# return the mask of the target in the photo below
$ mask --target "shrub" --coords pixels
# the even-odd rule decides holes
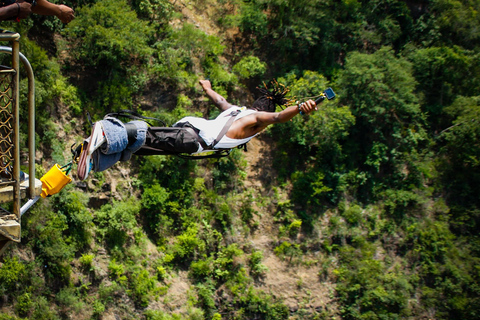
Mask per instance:
[[[114,259],[109,262],[108,269],[111,277],[115,280],[119,280],[123,281],[127,278],[124,276],[125,272],[125,268],[123,264],[117,264],[116,260]]]
[[[34,302],[34,306],[32,314],[31,319],[37,320],[48,319],[56,320],[60,320],[61,318],[57,313],[57,311],[53,308],[52,308],[47,299],[43,296],[38,296],[40,297],[35,297]]]
[[[84,270],[91,271],[93,270],[93,264],[92,266],[93,259],[96,257],[92,254],[82,254],[82,255],[79,260],[79,261],[82,266]]]
[[[154,278],[150,276],[149,272],[145,269],[141,269],[134,272],[130,278],[130,285],[133,296],[135,300],[140,306],[144,307],[148,306],[149,301],[155,288],[156,282]]]
[[[145,59],[152,53],[147,43],[150,35],[152,35],[153,29],[149,26],[147,22],[137,19],[135,12],[132,11],[126,1],[122,0],[118,1],[106,0],[107,1],[98,2],[91,6],[87,6],[77,9],[78,13],[77,18],[70,23],[64,31],[69,38],[75,41],[75,50],[70,50],[88,66],[95,67],[99,67],[103,70],[118,67],[133,57],[141,60]]]
[[[59,285],[59,282],[69,282],[71,271],[71,263],[74,259],[75,249],[74,241],[64,233],[68,229],[67,218],[64,214],[56,212],[52,212],[52,210],[39,206],[33,209],[38,210],[42,209],[41,214],[36,216],[30,215],[30,219],[29,224],[31,243],[34,249],[37,253],[36,260],[44,266],[43,270],[46,280],[51,281]]]
[[[93,303],[93,314],[96,318],[100,318],[103,313],[104,315],[105,309],[106,309],[104,304],[100,301],[99,300],[95,300]]]
[[[205,310],[207,319],[211,318],[216,311],[215,298],[215,288],[212,282],[205,282],[207,283],[202,283],[195,286],[196,291],[198,298],[198,306]]]
[[[357,205],[354,205],[344,210],[341,214],[349,224],[355,225],[359,223],[362,219],[362,215],[363,211],[361,207]]]
[[[241,59],[233,68],[233,72],[234,72],[242,78],[245,79],[261,76],[266,72],[266,64],[259,59],[258,57],[254,56],[246,56]]]
[[[91,239],[90,226],[91,228],[93,218],[91,214],[87,209],[88,199],[88,195],[82,192],[73,189],[71,185],[65,187],[63,192],[59,193],[53,197],[53,207],[59,214],[63,214],[67,220],[68,228],[66,232],[75,243],[74,244],[80,249],[85,247],[90,244]]]
[[[184,258],[188,260],[190,259],[194,259],[195,255],[203,253],[205,249],[205,242],[198,237],[198,227],[195,225],[190,225],[182,234],[176,237],[176,241],[173,247],[173,251],[176,257],[182,259]]]
[[[128,233],[133,231],[137,227],[136,216],[140,210],[140,203],[133,197],[123,202],[114,202],[113,205],[107,204],[102,206],[101,210],[96,213],[96,219],[98,222],[98,229],[99,233],[107,242],[107,243],[111,248],[116,247],[120,247],[124,245],[128,237]]]
[[[181,28],[174,30],[162,41],[157,44],[157,57],[153,72],[161,79],[181,88],[194,88],[196,84],[196,79],[195,70],[202,66],[212,74],[219,77],[216,81],[231,83],[230,75],[217,63],[217,57],[223,53],[224,47],[220,42],[219,38],[215,36],[207,34],[189,23],[184,23]]]
[[[62,77],[58,77],[55,81],[54,85],[52,89],[60,98],[61,103],[68,106],[73,116],[79,116],[83,109],[82,102],[79,95],[77,87],[75,87],[67,83],[66,79]]]
[[[225,247],[224,247],[218,252],[217,257],[214,262],[214,273],[216,278],[223,279],[227,279],[232,276],[236,274],[240,269],[242,267],[240,263],[238,263],[240,257],[245,253],[240,249],[236,243],[235,243]]]
[[[197,279],[205,279],[212,275],[213,271],[213,260],[212,258],[208,258],[204,260],[202,259],[192,262],[190,266],[190,272],[191,276]]]
[[[27,292],[18,297],[17,300],[17,304],[15,305],[15,309],[17,313],[21,316],[25,316],[28,315],[33,307],[33,302],[31,298],[31,294]]]
[[[18,320],[21,318],[16,318],[18,317],[7,315],[9,314],[0,313],[0,320]]]
[[[22,279],[26,274],[25,266],[19,261],[17,257],[10,258],[8,256],[0,269],[0,287],[2,292],[10,292],[15,290],[18,285],[22,282]]]
[[[262,264],[263,256],[263,255],[262,251],[259,251],[255,250],[251,253],[249,261],[250,273],[254,276],[258,277],[263,275],[269,270],[266,266]]]
[[[288,262],[291,263],[294,257],[301,257],[302,253],[301,249],[300,251],[300,246],[296,244],[293,244],[287,241],[282,242],[279,246],[278,246],[274,249],[274,253],[278,256],[282,258],[289,258]]]
[[[79,299],[78,293],[76,288],[72,287],[65,287],[59,291],[56,295],[56,301],[64,308],[68,310],[67,313],[74,313],[78,314],[85,311],[85,303]]]
[[[141,203],[143,209],[142,211],[148,223],[147,227],[161,236],[165,236],[169,234],[169,230],[173,224],[173,220],[166,215],[163,214],[168,206],[168,202],[167,201],[171,194],[164,188],[158,184],[153,185],[145,188],[142,194]]]

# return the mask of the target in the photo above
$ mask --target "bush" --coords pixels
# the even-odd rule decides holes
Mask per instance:
[[[56,295],[56,300],[60,306],[64,309],[70,314],[79,314],[86,311],[85,308],[85,304],[78,295],[77,289],[72,287],[65,287],[59,291]]]
[[[190,266],[190,273],[192,277],[202,280],[202,279],[206,279],[212,275],[213,273],[213,260],[212,258],[208,258],[204,260],[202,259],[195,261],[193,261]]]
[[[67,37],[74,41],[74,49],[70,51],[87,66],[100,68],[100,70],[118,69],[130,59],[135,56],[139,61],[144,61],[153,52],[148,45],[149,38],[152,34],[153,30],[146,21],[139,20],[125,0],[115,1],[107,0],[77,9],[78,13],[77,18],[70,23],[64,31]]]
[[[353,225],[357,225],[358,223],[362,221],[362,219],[363,209],[358,205],[354,205],[344,210],[341,214],[349,224]]]
[[[82,249],[89,245],[92,238],[90,230],[93,218],[91,214],[87,209],[88,203],[88,195],[82,192],[73,189],[71,185],[69,185],[64,188],[63,192],[59,193],[53,197],[53,207],[59,214],[63,214],[67,219],[68,228],[66,232],[74,242],[78,249]]]
[[[79,259],[80,264],[81,264],[83,269],[89,271],[93,271],[93,264],[92,266],[93,259],[96,257],[92,254],[82,254],[82,255]]]
[[[250,272],[253,276],[258,277],[259,277],[265,274],[268,270],[266,266],[262,264],[263,256],[263,255],[262,251],[259,251],[255,250],[251,253],[249,261]]]
[[[282,258],[289,258],[288,262],[291,263],[294,257],[297,258],[302,256],[302,252],[299,245],[290,243],[291,242],[285,241],[278,246],[274,249],[274,253],[278,256]]]
[[[56,320],[60,320],[61,318],[57,313],[57,312],[49,303],[47,299],[43,296],[39,296],[34,299],[34,306],[33,310],[34,310],[32,314],[31,319],[39,320],[48,319]]]
[[[137,227],[136,216],[140,210],[140,203],[133,197],[124,202],[114,202],[113,205],[107,204],[102,206],[101,210],[97,212],[95,218],[98,222],[98,232],[106,241],[110,248],[119,247],[124,245],[130,233]]]
[[[208,319],[212,318],[215,312],[217,311],[215,301],[215,288],[211,282],[199,284],[195,286],[195,287],[198,298],[198,304],[205,312],[206,318]]]
[[[38,205],[31,210],[40,210],[41,214],[33,215],[31,211],[28,220],[29,238],[33,249],[36,253],[36,260],[42,265],[46,280],[51,282],[57,285],[64,284],[69,281],[71,272],[71,266],[76,250],[75,242],[65,232],[68,228],[67,217],[60,213],[54,212],[50,209]]]
[[[276,301],[269,295],[259,290],[254,289],[251,285],[240,292],[236,292],[235,296],[235,310],[246,319],[253,319],[258,318],[272,320],[285,320],[289,319],[289,310],[287,306],[281,302]]]
[[[157,44],[157,57],[154,68],[154,72],[159,78],[168,83],[179,87],[192,89],[195,87],[197,78],[194,71],[202,67],[215,79],[221,83],[231,83],[230,75],[217,63],[217,57],[223,53],[224,47],[220,42],[219,38],[215,36],[207,34],[191,24],[184,23],[182,27],[173,31],[162,41]]]
[[[203,253],[205,249],[205,242],[199,238],[198,233],[198,227],[195,225],[190,225],[182,234],[176,237],[176,241],[172,249],[176,258],[187,260],[195,259],[195,256]]]
[[[221,248],[217,255],[217,257],[214,262],[214,273],[216,278],[221,279],[228,279],[234,276],[243,266],[239,263],[240,257],[245,253],[240,249],[236,243],[235,243],[225,247]]]
[[[337,293],[344,306],[341,311],[343,316],[347,318],[358,319],[374,317],[397,318],[402,318],[410,315],[410,311],[408,301],[412,298],[414,291],[411,278],[403,272],[401,265],[395,264],[387,266],[384,261],[378,260],[373,257],[373,253],[374,245],[365,242],[363,247],[359,249],[355,249],[349,246],[345,246],[340,249],[341,267],[333,271],[338,276]]]
[[[17,300],[17,304],[15,305],[15,309],[17,313],[21,316],[25,316],[29,314],[33,307],[33,302],[31,298],[31,294],[27,292],[18,297]]]
[[[26,274],[26,270],[24,265],[19,261],[17,257],[10,258],[8,256],[0,269],[0,286],[1,292],[6,293],[15,291],[18,285],[22,283],[22,279]]]
[[[259,59],[258,57],[254,56],[246,56],[241,59],[233,68],[233,72],[240,76],[241,78],[246,79],[262,76],[266,71],[266,64]]]
[[[85,91],[97,93],[86,97],[95,103],[95,111],[125,109],[125,105],[131,105],[135,94],[143,87],[146,80],[145,75],[145,68],[153,51],[149,44],[154,31],[148,22],[140,20],[125,0],[117,1],[107,0],[78,8],[77,17],[65,28],[64,33],[70,42],[70,53],[75,62],[71,65],[86,67],[91,71],[90,77],[97,85],[93,87],[87,81]]]
[[[155,288],[156,282],[154,278],[150,276],[149,272],[145,269],[139,269],[132,274],[130,278],[130,285],[133,296],[135,300],[140,306],[144,307],[148,306],[148,304],[154,292]]]
[[[105,310],[106,309],[104,304],[101,302],[97,300],[96,299],[93,303],[93,315],[98,318],[99,318],[104,314]]]
[[[125,273],[125,268],[123,264],[117,264],[116,260],[114,259],[109,262],[108,268],[110,275],[111,278],[115,280],[125,281],[126,280]]]

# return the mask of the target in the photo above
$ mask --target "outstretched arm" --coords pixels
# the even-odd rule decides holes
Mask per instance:
[[[283,123],[288,121],[292,119],[296,115],[300,113],[301,110],[304,115],[313,111],[313,110],[317,110],[316,103],[312,100],[308,100],[299,106],[295,105],[296,106],[291,106],[279,112],[272,113],[268,112],[257,112],[257,125],[264,128],[271,124],[278,123]]]
[[[31,4],[25,1],[21,0],[16,3],[3,7],[0,8],[0,21],[19,17],[18,18],[22,19],[26,18],[32,13]]]
[[[277,123],[283,123],[289,121],[296,115],[300,113],[300,108],[303,114],[309,113],[317,109],[315,102],[312,100],[308,100],[299,107],[297,105],[289,107],[280,112],[256,112],[235,121],[232,125],[227,133],[227,136],[234,139],[241,139],[250,137],[264,130],[269,125]]]
[[[37,0],[37,5],[31,10],[36,14],[54,16],[58,17],[63,23],[67,23],[71,22],[74,18],[74,10],[66,5],[61,4],[59,5],[51,3],[46,0]]]
[[[228,103],[224,97],[217,93],[211,88],[211,84],[209,80],[200,80],[199,82],[206,94],[221,111],[224,111],[232,107],[232,106],[229,102]]]

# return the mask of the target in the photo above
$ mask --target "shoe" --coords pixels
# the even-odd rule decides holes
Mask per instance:
[[[88,150],[89,155],[90,155],[102,145],[106,140],[101,122],[96,122],[93,127],[92,132],[89,143],[89,152]]]
[[[106,141],[101,123],[99,122],[95,122],[93,127],[91,136],[82,144],[82,151],[81,151],[77,168],[77,175],[80,180],[85,180],[88,176],[89,172],[92,170],[93,166],[92,153],[96,150]]]
[[[81,151],[78,163],[77,170],[77,175],[80,180],[85,180],[88,176],[91,166],[89,163],[90,162],[90,158],[88,155],[88,143],[89,142],[85,141],[82,145],[82,151]]]

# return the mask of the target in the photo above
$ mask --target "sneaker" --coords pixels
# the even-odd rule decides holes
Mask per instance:
[[[85,180],[88,176],[89,172],[92,170],[93,166],[92,153],[96,150],[106,141],[101,123],[97,122],[93,125],[91,136],[86,140],[84,142],[82,146],[82,151],[81,151],[77,168],[77,175],[80,180]]]
[[[77,175],[80,180],[85,180],[88,176],[91,167],[89,164],[90,160],[88,154],[88,143],[89,142],[85,141],[82,145],[82,150],[79,159],[77,169]]]

